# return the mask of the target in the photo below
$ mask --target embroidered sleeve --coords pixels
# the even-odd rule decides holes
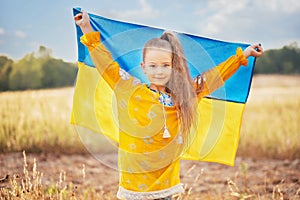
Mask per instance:
[[[248,61],[244,55],[242,50],[239,46],[236,51],[236,55],[234,55],[229,58],[228,59],[217,66],[197,76],[194,81],[194,86],[199,99],[210,94],[223,85],[225,81],[229,79],[239,68],[242,65],[247,67]]]

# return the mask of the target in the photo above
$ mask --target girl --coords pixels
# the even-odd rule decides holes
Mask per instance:
[[[191,78],[180,42],[174,34],[169,32],[163,33],[160,38],[155,38],[147,42],[143,49],[143,59],[140,65],[150,81],[150,85],[142,84],[134,78],[123,72],[118,63],[114,61],[110,53],[100,41],[100,33],[93,31],[88,14],[83,12],[75,15],[75,21],[84,34],[81,38],[81,42],[88,47],[91,56],[94,64],[103,78],[113,90],[116,98],[119,129],[119,165],[120,177],[119,190],[117,196],[121,199],[172,199],[173,195],[184,192],[179,180],[180,157],[184,151],[188,147],[196,133],[197,121],[196,105],[199,100],[217,89],[242,65],[247,65],[247,57],[252,56],[259,57],[264,53],[261,45],[253,45],[248,47],[243,51],[239,47],[236,54],[216,67],[198,76],[195,80]]]

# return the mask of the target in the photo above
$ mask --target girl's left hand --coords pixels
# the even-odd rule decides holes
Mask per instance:
[[[257,44],[249,46],[243,51],[244,56],[247,58],[250,56],[259,57],[262,55],[263,55],[264,52],[262,46],[260,44]]]

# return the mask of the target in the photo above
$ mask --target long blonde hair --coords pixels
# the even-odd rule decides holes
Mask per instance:
[[[167,92],[170,92],[179,113],[181,124],[181,131],[186,134],[190,129],[195,120],[195,112],[196,106],[195,99],[196,95],[195,90],[193,86],[193,81],[189,72],[183,49],[179,40],[174,33],[170,32],[164,32],[160,38],[154,38],[148,41],[145,45],[143,51],[143,59],[144,61],[147,49],[158,48],[172,51],[172,74],[170,79],[166,86]]]

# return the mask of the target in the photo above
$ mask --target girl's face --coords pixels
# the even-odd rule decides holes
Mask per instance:
[[[170,79],[172,72],[172,53],[163,49],[148,49],[145,54],[144,61],[141,65],[145,74],[147,75],[151,85],[160,86],[165,86],[168,82]]]

